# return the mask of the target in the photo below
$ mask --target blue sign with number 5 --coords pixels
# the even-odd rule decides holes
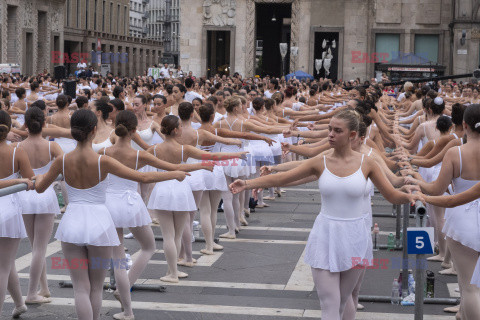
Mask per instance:
[[[421,228],[413,227],[407,229],[407,235],[408,251],[407,249],[408,254],[433,254],[434,227],[427,227]]]

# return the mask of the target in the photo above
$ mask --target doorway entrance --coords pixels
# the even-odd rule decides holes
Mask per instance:
[[[336,81],[338,77],[338,68],[339,62],[338,58],[339,46],[339,32],[315,32],[314,53],[314,74],[313,74],[316,79],[321,78],[327,78]],[[321,63],[317,60],[322,60]]]
[[[229,77],[231,68],[230,63],[231,35],[231,31],[219,30],[207,30],[207,76],[212,77],[218,74],[221,76],[225,75]]]
[[[275,77],[280,77],[289,73],[290,67],[290,33],[292,4],[274,4],[256,3],[256,63],[255,74],[263,77],[267,75]],[[287,54],[282,64],[279,43],[287,43]]]

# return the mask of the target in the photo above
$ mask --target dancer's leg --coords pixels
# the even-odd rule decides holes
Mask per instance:
[[[2,257],[0,260],[0,315],[2,310],[7,288],[9,280],[10,273],[12,265],[14,265],[16,255],[20,239],[14,238],[0,238],[0,256]]]
[[[355,316],[357,308],[358,299],[358,295],[363,277],[365,273],[365,268],[359,269],[355,269],[351,269],[346,271],[340,272],[340,295],[341,299],[340,308],[340,312],[343,320],[355,320]]]
[[[142,273],[145,269],[149,261],[152,257],[155,252],[156,246],[154,234],[152,228],[148,225],[143,226],[130,228],[130,230],[133,234],[135,238],[139,243],[141,247],[140,252],[137,256],[130,269],[128,275],[130,286],[133,286]]]
[[[44,298],[37,293],[38,286],[43,272],[46,271],[46,265],[45,258],[47,246],[53,230],[54,220],[54,214],[24,214],[23,217],[28,236],[30,240],[32,248],[32,258],[30,268],[30,274],[28,291],[26,299],[28,301],[40,301]],[[49,292],[48,287],[41,287],[40,292],[45,293]]]
[[[205,254],[213,254],[213,243],[212,222],[211,218],[212,212],[211,205],[215,205],[211,203],[211,198],[210,193],[215,191],[206,190],[203,194],[200,206],[200,216],[201,228],[205,238],[206,248],[200,251]],[[215,212],[217,211],[217,207],[215,207]],[[218,207],[218,202],[217,205]]]
[[[430,207],[432,212],[432,216],[434,216],[434,222],[435,240],[438,244],[439,250],[439,254],[435,256],[428,258],[429,261],[444,261],[446,250],[446,245],[445,234],[441,233],[445,222],[444,218],[445,208],[435,206],[431,205]]]
[[[79,320],[93,320],[93,311],[90,297],[91,287],[88,268],[81,268],[71,268],[69,271],[71,277],[73,288],[76,313]],[[78,246],[73,244],[62,242],[61,244],[65,259],[69,262],[73,261],[73,259],[80,259],[86,262],[88,258],[87,248],[83,246]]]
[[[188,218],[185,222],[185,226],[183,229],[181,240],[181,246],[179,256],[183,260],[182,265],[193,267],[192,246],[193,223],[195,214],[195,212],[191,211],[193,212],[189,212]]]
[[[103,267],[95,268],[90,267],[88,270],[88,275],[90,283],[90,301],[92,309],[93,320],[98,320],[100,316],[103,294],[103,287],[107,271],[107,269]],[[113,247],[101,246],[87,246],[87,252],[89,261],[95,258],[104,261],[111,260],[113,252]]]
[[[133,313],[131,303],[130,287],[130,283],[128,278],[127,271],[122,262],[117,268],[114,268],[114,273],[117,291],[120,296],[120,300],[126,316],[130,316],[134,314]],[[117,233],[121,244],[113,248],[113,258],[115,262],[125,261],[126,257],[123,242],[123,228],[117,228]]]
[[[470,283],[476,264],[479,254],[477,251],[463,245],[459,242],[447,237],[448,246],[450,247],[453,261],[457,270],[461,294],[461,305],[462,319],[466,320],[475,319],[480,319],[480,288]]]
[[[146,184],[144,183],[139,183],[139,187],[141,196],[145,204],[148,204],[148,201],[151,193],[155,184],[153,183]]]
[[[214,242],[215,236],[215,232],[217,220],[217,208],[221,198],[222,192],[217,190],[211,190],[210,193],[211,214],[210,219],[211,217],[212,234],[212,243],[213,247],[215,250],[219,250],[223,249],[223,246],[219,245]]]
[[[18,272],[16,271],[15,262],[14,258],[11,262],[10,274],[9,275],[7,288],[13,301],[14,301],[16,307],[24,306],[24,302],[19,282]]]
[[[228,231],[229,232],[225,233],[230,235],[230,237],[235,237],[235,231],[236,225],[234,217],[233,195],[230,191],[223,191],[222,194],[223,203],[224,207],[224,212],[228,229]],[[233,178],[226,176],[227,181],[227,185],[233,182]]]
[[[317,292],[322,312],[322,319],[329,320],[341,320],[340,313],[341,295],[340,290],[340,272],[333,273],[327,270],[319,269],[315,268],[311,268],[312,272],[313,279]]]

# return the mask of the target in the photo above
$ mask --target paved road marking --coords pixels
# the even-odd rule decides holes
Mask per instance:
[[[176,303],[165,303],[137,301],[132,301],[132,309],[137,310],[166,311],[173,312],[205,313],[210,314],[247,315],[281,317],[310,318],[320,319],[321,315],[321,310],[300,309],[274,308],[268,308],[241,306],[215,305],[188,304]],[[356,319],[361,320],[382,320],[386,319],[395,320],[414,320],[414,314],[374,313],[376,312],[357,312]],[[71,306],[73,311],[74,302],[74,298],[53,298],[51,303],[43,305],[44,310],[51,312],[52,306]],[[103,311],[106,309],[119,309],[119,303],[115,300],[106,300],[104,299],[102,303]],[[451,320],[453,316],[433,315],[424,315],[423,319],[428,320]],[[7,303],[12,304],[10,297],[7,297]]]
[[[447,283],[447,287],[450,295],[450,297],[460,297],[460,293],[455,291],[456,288],[459,288],[459,284],[457,283]]]
[[[197,260],[196,266],[207,266],[205,267],[212,266],[223,254],[224,253],[220,251],[216,251],[214,255],[204,255],[199,251],[192,251],[192,254],[201,255]],[[165,260],[158,260],[152,259],[147,263],[152,264],[163,265],[167,264]],[[136,253],[131,256],[131,258],[134,262],[140,253],[140,249]],[[164,253],[164,250],[159,249],[155,249],[155,253]]]
[[[311,267],[304,262],[305,253],[307,252],[305,248],[288,281],[286,287],[285,285],[285,290],[306,291],[310,292],[314,289],[313,280],[311,272]]]
[[[259,239],[248,239],[244,238],[228,239],[223,239],[222,237],[221,242],[228,242],[249,243],[255,243],[276,244],[285,244],[300,245],[304,245],[308,242],[306,241],[285,240],[279,240]]]
[[[242,230],[264,231],[272,231],[293,232],[302,232],[307,233],[311,231],[311,228],[297,228],[277,227],[269,227],[249,226],[242,226]],[[223,225],[220,225],[215,228],[217,229],[227,229],[227,226]]]
[[[16,267],[17,271],[20,271],[30,266],[32,258],[32,252],[29,253],[16,259],[15,262]],[[47,245],[47,248],[45,257],[49,257],[49,256],[61,251],[61,242],[56,240]]]
[[[286,188],[282,190],[290,191],[307,192],[314,192],[319,193],[319,189],[317,188],[318,189],[302,188]]]

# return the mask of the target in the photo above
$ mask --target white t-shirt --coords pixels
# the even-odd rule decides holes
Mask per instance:
[[[160,70],[160,78],[170,78],[169,72],[169,68],[162,67]]]
[[[195,98],[199,98],[202,99],[202,96],[199,94],[193,91],[187,91],[187,93],[185,95],[185,100],[191,103],[192,103],[192,102]]]
[[[404,99],[405,99],[405,93],[403,92],[398,96],[397,101],[400,102]]]
[[[83,62],[79,62],[77,65],[77,69],[86,69],[87,66],[85,62],[81,63]]]
[[[270,98],[272,97],[274,93],[279,92],[277,91],[272,92],[269,90],[267,91],[265,91],[264,95],[266,98]]]

